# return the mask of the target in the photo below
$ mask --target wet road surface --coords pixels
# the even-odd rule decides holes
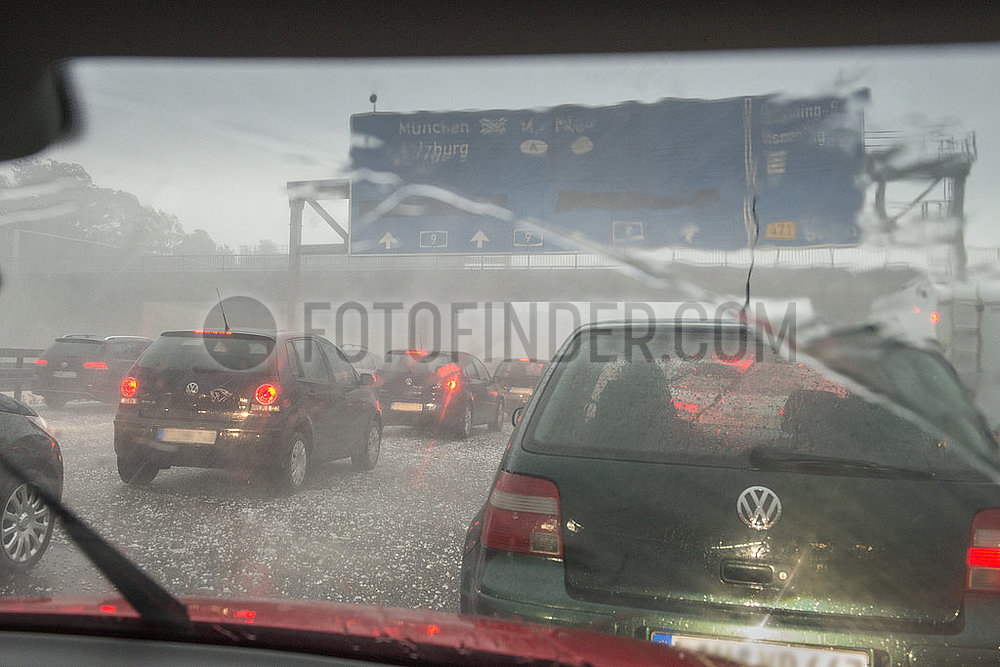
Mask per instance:
[[[436,439],[428,432],[402,427],[386,427],[378,466],[371,472],[354,472],[348,460],[314,467],[303,489],[293,496],[278,495],[259,479],[235,472],[181,468],[164,470],[149,487],[128,487],[118,478],[112,446],[114,406],[79,402],[57,410],[33,405],[49,421],[61,446],[65,468],[64,501],[102,535],[177,596],[314,600],[457,611],[461,550],[468,522],[483,503],[509,435],[509,425],[499,434],[477,426],[468,440]],[[0,596],[28,597],[90,594],[117,596],[113,588],[81,554],[57,525],[49,551],[31,572],[0,581]]]

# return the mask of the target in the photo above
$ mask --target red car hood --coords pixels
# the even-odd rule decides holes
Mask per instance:
[[[723,665],[732,663],[684,654],[663,645],[578,630],[427,611],[290,601],[243,601],[195,598],[181,598],[197,631],[193,641],[208,641],[376,660],[427,660],[431,662],[474,663],[507,658],[550,663],[602,665],[616,664]],[[76,634],[104,634],[169,640],[143,624],[136,612],[122,599],[75,598],[0,600],[0,630],[28,629]]]

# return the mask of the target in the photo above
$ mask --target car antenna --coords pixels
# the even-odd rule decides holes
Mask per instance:
[[[230,333],[230,330],[224,309],[224,306],[219,289],[216,287],[217,297],[218,295],[220,309],[224,324],[224,328],[226,333]]]

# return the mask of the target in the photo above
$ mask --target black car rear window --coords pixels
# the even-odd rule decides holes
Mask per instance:
[[[533,385],[541,376],[545,367],[545,362],[516,360],[514,361],[503,361],[497,368],[496,375],[502,379],[530,380]]]
[[[707,329],[675,333],[673,328],[660,327],[642,350],[634,344],[637,337],[620,330],[608,330],[602,335],[580,335],[570,344],[543,390],[525,435],[524,449],[541,453],[625,460],[745,468],[790,468],[802,471],[889,474],[896,468],[947,477],[962,477],[970,472],[970,449],[977,456],[995,457],[995,446],[984,439],[972,443],[951,441],[901,416],[892,408],[863,399],[803,363],[788,360],[750,339],[743,342],[735,329],[719,334]],[[955,384],[943,367],[934,380],[941,384]]]
[[[386,361],[383,371],[388,374],[400,374],[423,375],[437,372],[444,367],[452,364],[456,364],[458,360],[456,354],[445,352],[399,351],[389,351],[386,355]]]
[[[81,358],[84,360],[103,360],[106,348],[103,341],[82,339],[78,340],[58,340],[44,353],[45,359],[60,358]]]
[[[223,370],[236,371],[256,369],[268,359],[274,347],[274,340],[262,337],[249,337],[227,336],[212,337],[190,336],[163,336],[152,344],[139,361],[139,367],[143,369],[164,370]]]

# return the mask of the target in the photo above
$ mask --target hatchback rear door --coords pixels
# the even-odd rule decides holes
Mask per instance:
[[[136,368],[140,417],[161,422],[209,423],[226,422],[241,423],[253,399],[256,388],[262,381],[273,381],[275,374],[273,355],[274,339],[256,334],[233,333],[167,332],[141,356]]]
[[[534,411],[522,445],[530,454],[520,470],[556,480],[563,524],[577,527],[563,533],[567,591],[580,599],[651,608],[669,608],[681,603],[739,613],[752,610],[811,616],[830,615],[861,624],[912,622],[939,626],[957,620],[962,610],[969,532],[977,510],[1000,506],[999,489],[971,465],[970,450],[996,458],[995,444],[942,439],[887,410],[850,395],[811,370],[769,354],[762,360],[733,358],[717,353],[711,333],[694,333],[709,351],[699,359],[676,358],[670,340],[654,352],[654,361],[592,361],[610,357],[585,350],[557,368]],[[952,381],[942,369],[938,382]]]

